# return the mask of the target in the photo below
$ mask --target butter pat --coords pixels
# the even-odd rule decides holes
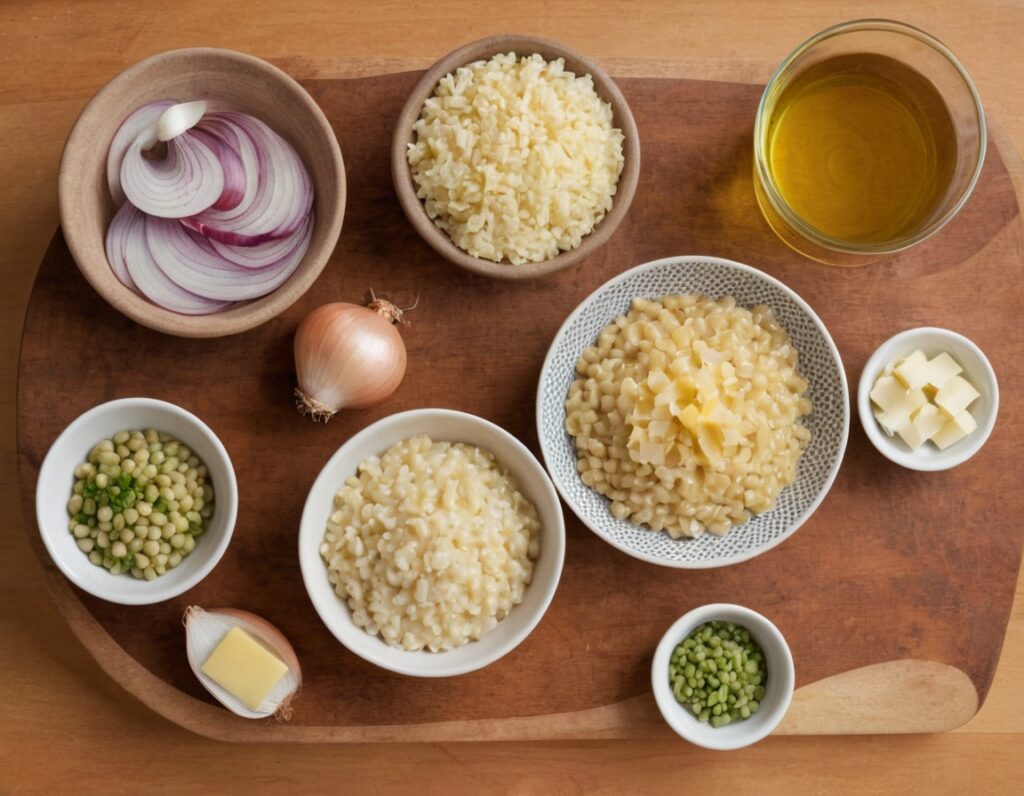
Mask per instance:
[[[947,381],[938,391],[935,396],[934,402],[940,408],[952,419],[965,410],[973,401],[979,397],[979,392],[968,382],[958,375]]]
[[[948,381],[962,372],[961,366],[946,352],[942,352],[927,363],[927,385],[937,390],[945,385]]]
[[[931,439],[941,450],[957,442],[976,428],[976,423],[967,410],[968,406],[980,396],[977,390],[961,376],[962,368],[951,355],[944,351],[929,360],[922,351],[916,350],[906,357],[894,360],[886,365],[876,380],[870,393],[874,416],[881,427],[890,436],[899,436],[913,451]]]
[[[253,710],[257,710],[274,687],[288,671],[287,665],[237,625],[229,631],[203,664],[200,671]]]
[[[941,429],[932,437],[932,441],[942,450],[961,440],[977,428],[977,423],[969,412],[965,411],[951,419],[947,419]]]
[[[928,383],[929,373],[928,360],[922,351],[916,350],[894,368],[894,375],[909,389],[920,389]]]

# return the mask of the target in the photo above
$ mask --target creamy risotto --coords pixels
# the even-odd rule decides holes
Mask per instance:
[[[811,411],[806,382],[798,371],[796,350],[768,307],[741,308],[730,296],[717,301],[699,295],[675,295],[652,301],[636,298],[627,314],[620,316],[600,334],[597,344],[584,351],[566,402],[566,429],[574,438],[582,481],[610,499],[612,514],[677,537],[696,537],[707,531],[721,535],[753,514],[772,508],[779,491],[796,479],[797,461],[811,433],[798,420]]]
[[[537,511],[490,452],[468,444],[432,441],[428,436],[418,436],[395,444],[384,455],[367,459],[337,493],[320,552],[327,565],[330,582],[351,609],[354,623],[391,645],[410,650],[444,651],[483,637],[522,600],[540,550],[540,526]]]

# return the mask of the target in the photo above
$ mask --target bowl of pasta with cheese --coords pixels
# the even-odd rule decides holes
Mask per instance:
[[[557,333],[543,365],[537,396],[537,428],[546,467],[563,499],[590,529],[620,550],[645,561],[680,568],[711,568],[745,561],[772,548],[794,533],[822,503],[838,472],[848,437],[851,410],[840,354],[823,323],[805,301],[778,280],[750,266],[710,256],[668,257],[636,267],[603,284],[580,304]]]

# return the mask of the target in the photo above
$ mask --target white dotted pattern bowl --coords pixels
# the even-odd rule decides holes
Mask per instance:
[[[236,478],[228,453],[213,431],[195,415],[171,403],[148,398],[125,398],[98,405],[75,419],[52,444],[41,466],[36,487],[36,512],[38,528],[44,544],[57,567],[78,587],[95,596],[112,602],[129,605],[151,604],[178,596],[197,584],[216,566],[229,544],[237,518],[238,498]],[[67,505],[75,482],[74,471],[96,444],[121,430],[142,430],[151,428],[170,434],[190,448],[206,464],[215,494],[214,511],[205,531],[196,541],[195,549],[175,568],[151,581],[137,579],[128,574],[112,575],[103,567],[92,564],[68,529]]]
[[[719,258],[698,256],[669,257],[635,267],[602,285],[580,304],[556,334],[543,366],[537,396],[537,426],[543,457],[557,489],[574,512],[592,531],[623,552],[648,562],[680,568],[713,568],[748,560],[776,546],[798,529],[821,503],[837,475],[848,438],[850,410],[846,379],[838,350],[823,323],[805,301],[778,280],[752,267]],[[671,294],[700,293],[716,299],[731,294],[741,306],[768,305],[799,351],[799,370],[810,385],[807,394],[813,405],[812,413],[802,420],[812,435],[799,460],[797,480],[780,493],[773,508],[720,536],[707,533],[695,539],[673,539],[666,531],[655,532],[612,516],[608,499],[584,484],[578,474],[573,440],[565,429],[565,401],[575,374],[575,365],[584,350],[595,343],[600,332],[619,315],[627,311],[634,297],[654,299]]]
[[[521,442],[499,426],[471,414],[443,409],[418,409],[392,415],[376,422],[349,439],[327,462],[310,490],[302,516],[299,535],[299,560],[305,586],[318,615],[335,637],[353,653],[378,666],[402,674],[424,677],[454,676],[482,668],[510,652],[530,634],[546,612],[560,580],[565,548],[564,520],[558,496],[544,468]],[[349,608],[328,580],[328,570],[319,552],[336,492],[368,457],[381,455],[395,443],[425,433],[435,441],[465,442],[489,450],[514,479],[523,495],[536,506],[541,525],[541,551],[522,602],[481,639],[444,652],[410,651],[388,645],[377,635],[372,636],[354,622]]]
[[[664,635],[657,648],[652,663],[652,687],[656,702],[663,717],[676,733],[692,743],[713,750],[732,750],[750,745],[769,735],[782,720],[791,702],[795,684],[795,669],[790,649],[781,632],[771,621],[751,609],[731,604],[710,604],[694,609],[677,620]],[[744,627],[763,652],[766,673],[765,694],[756,713],[747,719],[716,728],[705,722],[701,722],[675,699],[669,680],[669,665],[674,648],[700,625],[710,621],[726,621]]]
[[[919,327],[901,332],[883,343],[868,360],[859,379],[857,401],[861,424],[874,447],[888,459],[906,468],[922,471],[939,471],[952,468],[970,459],[984,445],[994,428],[999,404],[999,389],[994,370],[981,349],[966,337],[946,329],[931,327]],[[905,357],[918,348],[929,358],[947,351],[963,369],[962,375],[978,390],[980,396],[968,409],[977,422],[977,429],[963,439],[943,450],[929,442],[912,451],[898,436],[889,437],[875,419],[869,393],[885,366],[897,358]]]

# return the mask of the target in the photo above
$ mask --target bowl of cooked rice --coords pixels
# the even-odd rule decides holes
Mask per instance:
[[[416,230],[439,255],[472,272],[501,279],[524,279],[550,274],[579,263],[606,243],[625,216],[635,193],[640,167],[640,147],[635,121],[619,88],[595,62],[557,42],[533,36],[503,35],[479,40],[449,53],[428,70],[414,88],[401,113],[392,139],[392,176],[401,207]]]
[[[670,257],[633,268],[602,285],[576,308],[556,335],[544,363],[538,387],[537,424],[543,459],[562,498],[589,528],[617,548],[641,560],[678,568],[710,568],[746,561],[774,547],[794,533],[822,503],[839,470],[848,437],[850,410],[846,379],[839,353],[822,321],[798,295],[775,278],[748,266],[717,257]]]
[[[412,676],[445,677],[477,670],[510,653],[539,624],[556,590],[564,560],[565,535],[561,504],[545,469],[521,442],[498,426],[474,415],[445,409],[417,409],[385,417],[347,440],[326,464],[310,490],[300,524],[299,559],[305,586],[320,618],[339,641],[353,653],[385,669]]]

